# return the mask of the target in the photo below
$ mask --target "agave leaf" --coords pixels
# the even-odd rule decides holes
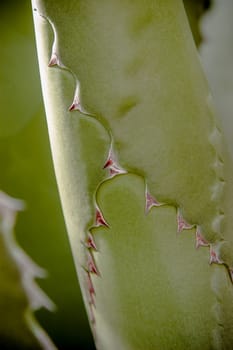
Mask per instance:
[[[213,112],[210,92],[202,72],[182,1],[100,1],[51,1],[35,0],[33,5],[41,78],[51,144],[58,184],[77,271],[97,347],[101,349],[222,349],[229,349],[233,341],[232,316],[232,281],[233,257],[231,221],[232,163],[225,148],[220,124]],[[182,232],[177,238],[177,231]]]
[[[91,229],[98,250],[93,255],[100,274],[92,277],[95,290],[95,305],[94,309],[95,323],[95,332],[99,335],[97,344],[101,348],[152,349],[156,348],[173,349],[197,349],[222,348],[231,349],[231,333],[226,331],[226,324],[230,325],[232,321],[232,287],[227,271],[208,265],[208,251],[201,249],[195,250],[195,229],[188,229],[177,235],[177,213],[172,206],[153,207],[145,217],[145,185],[143,179],[133,174],[115,176],[112,181],[107,181],[102,184],[97,194],[97,201],[110,227],[100,227]],[[117,202],[114,212],[111,210],[112,204]]]
[[[56,349],[44,331],[39,325],[34,318],[32,312],[43,306],[53,311],[54,305],[50,300],[35,283],[35,278],[40,277],[44,277],[45,272],[30,259],[18,245],[15,240],[13,231],[16,219],[17,212],[23,210],[23,203],[19,200],[13,198],[0,191],[0,214],[1,250],[1,283],[0,287],[1,295],[1,310],[3,315],[7,317],[8,323],[5,318],[1,326],[1,345],[5,348],[12,348],[39,349],[39,348],[55,350]],[[33,334],[29,334],[29,329],[25,328],[27,323]],[[13,300],[14,310],[12,313],[12,306],[9,308]]]

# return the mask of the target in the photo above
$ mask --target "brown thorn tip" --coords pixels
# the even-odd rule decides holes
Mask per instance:
[[[89,300],[88,301],[90,305],[91,307],[92,305],[95,306],[95,300],[93,294],[90,294],[89,296]]]
[[[91,304],[89,310],[89,314],[90,322],[93,324],[95,324],[95,319],[93,310],[91,306]]]
[[[125,170],[120,168],[116,166],[113,166],[109,168],[110,177],[111,176],[113,176],[121,174],[125,174],[126,172]]]
[[[148,213],[151,208],[155,206],[156,207],[158,207],[164,205],[164,204],[157,201],[157,199],[155,199],[147,190],[146,193],[146,213]]]
[[[109,168],[109,167],[113,165],[113,159],[112,161],[111,157],[109,157],[103,167],[103,169]]]
[[[91,248],[97,251],[97,247],[94,240],[93,236],[89,233],[88,232],[88,236],[86,244],[87,248]]]
[[[89,299],[90,308],[92,304],[93,305],[95,306],[95,300],[94,295],[95,297],[95,291],[92,280],[91,281],[91,276],[89,272],[87,272],[87,286],[89,297],[88,295]]]
[[[88,271],[91,273],[93,273],[99,276],[100,275],[98,270],[96,266],[92,255],[89,252],[88,257],[88,263],[87,261],[88,267]]]
[[[91,278],[89,271],[87,274],[87,282],[88,290],[91,296],[92,293],[93,294],[95,295],[95,291]]]
[[[79,102],[77,103],[78,102],[73,102],[69,108],[68,110],[71,112],[77,110],[81,112],[81,107]]]
[[[75,110],[75,105],[76,104],[72,103],[68,110],[71,111]]]
[[[104,226],[109,227],[109,226],[103,216],[100,210],[98,209],[96,209],[96,226]]]
[[[214,250],[212,246],[210,246],[210,258],[209,263],[210,265],[214,263],[217,264],[223,264],[223,261],[222,261]]]
[[[114,158],[111,153],[103,167],[103,169],[109,168],[107,169],[109,169],[109,173],[111,177],[116,176],[114,175],[123,174],[127,172],[119,166],[118,165],[114,160]]]
[[[88,301],[90,305],[90,308],[92,305],[95,306],[95,293],[94,293],[89,290],[88,289],[89,294],[88,295]]]
[[[178,209],[177,216],[177,222],[178,226],[177,231],[179,233],[185,229],[190,229],[194,227],[194,225],[187,223],[184,219],[179,210]]]
[[[202,246],[209,246],[209,243],[206,241],[201,233],[199,228],[197,228],[196,231],[196,247],[197,249]]]
[[[52,67],[58,65],[58,59],[56,54],[54,53],[53,53],[48,64],[48,67]]]

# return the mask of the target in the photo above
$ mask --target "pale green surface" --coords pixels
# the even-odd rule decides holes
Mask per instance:
[[[83,244],[89,228],[94,225],[94,207],[95,198],[111,228],[92,229],[99,251],[94,255],[101,277],[92,276],[96,294],[95,323],[93,329],[99,349],[143,350],[148,349],[230,349],[233,341],[232,314],[224,311],[232,309],[232,285],[224,266],[209,266],[209,248],[195,249],[194,231],[185,232],[177,238],[176,207],[180,207],[188,222],[201,225],[204,237],[211,242],[221,239],[224,234],[223,229],[232,225],[229,215],[222,227],[220,221],[224,209],[231,206],[231,199],[225,199],[225,174],[232,177],[225,169],[223,161],[228,162],[226,168],[231,170],[231,164],[222,145],[222,135],[212,111],[212,104],[207,85],[202,74],[181,1],[113,1],[78,1],[56,2],[52,1],[34,1],[34,11],[42,85],[56,174],[73,253],[87,308],[90,312],[86,280],[87,250]],[[121,165],[131,174],[125,175],[103,182],[108,175],[103,169],[111,143],[108,135],[112,136],[113,146]],[[145,193],[144,180],[153,196],[169,205],[151,211],[147,217],[143,212],[145,205]],[[79,80],[82,106],[90,115],[67,111],[73,100],[75,88],[75,78]],[[57,54],[60,61],[67,69],[47,67],[52,51]],[[225,261],[229,264],[233,250],[226,244],[228,251]],[[56,38],[53,46],[52,27]],[[226,192],[230,193],[231,187]]]
[[[181,207],[188,221],[202,225],[206,235],[213,239],[220,234],[212,226],[212,222],[218,213],[219,199],[218,189],[221,185],[212,167],[221,150],[214,149],[209,139],[215,130],[215,125],[208,101],[209,95],[205,81],[199,70],[199,62],[191,58],[196,55],[186,21],[182,21],[183,9],[179,9],[179,1],[169,1],[169,9],[150,0],[146,6],[139,1],[132,3],[128,1],[102,1],[101,6],[95,6],[92,1],[78,2],[76,9],[66,2],[53,13],[53,2],[45,2],[48,14],[56,28],[57,44],[55,50],[64,64],[77,76],[81,87],[81,102],[84,109],[96,116],[114,136],[114,145],[119,154],[121,165],[130,171],[143,175],[147,180],[150,190],[159,200],[175,204]],[[72,30],[73,23],[71,17],[79,24],[74,35],[68,35]],[[210,200],[211,194],[216,184],[216,200]],[[198,86],[191,83],[194,79],[199,81]],[[155,139],[159,149],[154,146]],[[149,161],[145,154],[150,155]],[[124,11],[120,10],[124,5]]]
[[[171,349],[209,349],[211,341],[211,331],[216,327],[212,308],[217,302],[212,292],[210,283],[212,270],[208,265],[208,250],[194,250],[194,230],[177,235],[176,230],[176,212],[174,208],[169,206],[152,209],[149,214],[145,216],[144,184],[142,179],[135,175],[130,174],[115,177],[113,181],[105,182],[98,191],[97,200],[111,228],[100,229],[94,229],[93,232],[99,252],[95,254],[96,262],[102,278],[95,277],[94,282],[97,290],[96,301],[96,325],[97,331],[100,336],[100,349]],[[118,338],[109,344],[107,334],[114,334],[114,329]]]

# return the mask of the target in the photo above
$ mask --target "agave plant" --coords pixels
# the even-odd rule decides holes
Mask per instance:
[[[201,68],[182,0],[132,1],[125,0],[73,1],[34,0],[33,6],[41,79],[53,158],[60,195],[77,272],[97,349],[233,349],[233,305],[232,178],[232,165],[221,124],[215,115],[211,95]]]
[[[75,1],[33,0],[33,8],[42,86],[57,181],[76,268],[97,349],[232,349],[233,340],[232,319],[233,310],[232,299],[233,258],[232,245],[232,146],[231,133],[230,62],[231,45],[223,47],[225,40],[218,40],[224,53],[224,84],[219,84],[218,63],[219,49],[212,45],[211,36],[215,35],[216,26],[209,31],[208,15],[202,26],[202,36],[198,31],[198,19],[209,1],[183,1],[197,46],[205,36],[201,48],[201,59],[215,95],[220,119],[215,115],[211,95],[202,71],[183,5],[181,0],[131,1],[127,0]],[[1,117],[1,162],[7,164],[1,176],[1,188],[29,200],[29,212],[16,228],[26,248],[53,276],[48,286],[42,285],[58,306],[62,320],[55,316],[57,332],[73,336],[73,328],[78,334],[86,332],[85,320],[76,317],[81,312],[78,291],[74,286],[64,239],[62,235],[63,225],[56,202],[50,198],[56,196],[46,149],[38,107],[34,101],[24,113],[18,112],[19,123],[15,123],[15,110],[8,111],[8,123]],[[44,306],[53,310],[54,304],[35,283],[34,278],[45,274],[16,243],[13,236],[17,212],[23,209],[23,203],[0,192],[1,310],[8,321],[0,323],[0,343],[2,348],[35,349],[39,347],[38,339],[43,349],[55,349],[53,344],[29,310]],[[43,326],[51,335],[59,349],[71,347],[72,342],[62,343],[47,318],[38,314]],[[231,14],[232,5],[230,1],[214,1],[214,9],[210,11],[210,22],[215,19],[216,13]],[[15,174],[25,177],[27,172],[26,160],[30,159],[30,176],[41,186],[27,186],[25,182],[15,178]],[[38,166],[44,169],[45,177],[43,185],[36,180]],[[23,160],[19,155],[29,143],[32,149]],[[221,34],[222,26],[216,35],[226,38],[232,30]],[[41,217],[50,218],[47,225],[40,222]],[[85,348],[75,338],[73,346]],[[27,330],[23,318],[27,321],[34,335]],[[28,57],[27,51],[22,44],[19,49]],[[227,81],[228,95],[221,88]],[[10,37],[6,35],[6,45],[10,47]],[[14,60],[15,55],[9,55],[6,62]],[[13,80],[20,70],[12,70]],[[35,243],[29,239],[33,229]],[[33,89],[25,94],[27,102]],[[56,249],[64,257],[60,262]],[[74,311],[70,318],[70,305]],[[22,98],[17,105],[23,106]],[[36,148],[37,158],[33,157]],[[48,195],[48,186],[52,192]]]

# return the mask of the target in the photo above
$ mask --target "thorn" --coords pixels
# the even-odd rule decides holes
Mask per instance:
[[[80,83],[76,82],[76,87],[74,95],[73,101],[68,110],[71,112],[74,111],[78,111],[82,113],[84,113],[84,111],[81,105],[80,100],[80,93],[79,84]]]
[[[96,220],[96,224],[97,228],[99,226],[104,226],[109,227],[109,226],[103,216],[100,210],[97,207],[96,212],[96,217],[95,222]]]
[[[56,53],[52,53],[49,63],[48,62],[48,67],[52,67],[58,65],[59,65],[59,60]]]
[[[91,253],[88,254],[88,259],[87,263],[88,267],[88,271],[91,273],[93,273],[99,276],[100,276],[100,274],[95,264],[93,257]]]
[[[217,254],[214,250],[212,246],[210,246],[210,258],[209,263],[210,265],[214,263],[217,264],[223,264],[223,261],[219,258]]]
[[[87,273],[87,284],[88,290],[90,294],[91,295],[95,295],[95,290],[92,282],[90,273],[88,271]]]
[[[89,291],[89,296],[88,301],[90,305],[91,307],[91,305],[95,306],[95,302],[94,293],[90,293]]]
[[[177,231],[179,234],[182,230],[186,229],[190,229],[194,227],[194,225],[192,225],[186,222],[181,214],[179,209],[178,208],[177,215],[177,219],[178,227]]]
[[[95,297],[94,299],[95,294],[95,290],[92,282],[90,273],[88,271],[87,273],[87,285],[89,297],[89,303],[90,305],[94,305],[95,307]]]
[[[112,150],[110,150],[108,158],[106,162],[103,167],[103,169],[109,168],[109,173],[111,177],[116,176],[114,175],[123,174],[127,172],[117,164],[117,163],[114,159],[114,154],[113,156]]]
[[[68,110],[71,112],[76,110],[80,112],[82,112],[82,109],[79,101],[76,100],[75,99],[71,105]]]
[[[126,172],[125,170],[120,168],[116,166],[113,166],[109,168],[109,173],[111,177],[116,176],[114,175],[125,174]]]
[[[72,103],[68,110],[71,111],[75,110],[75,105],[76,104]]]
[[[209,246],[209,244],[205,239],[201,233],[200,229],[201,228],[197,227],[196,232],[196,249],[197,249],[202,246]]]
[[[150,212],[149,211],[153,206],[158,207],[164,205],[164,203],[161,203],[156,200],[158,199],[155,199],[146,189],[146,213]]]
[[[103,167],[103,169],[105,169],[111,167],[113,165],[113,161],[111,157],[109,157]]]
[[[86,244],[87,248],[91,248],[97,251],[97,248],[92,235],[89,233],[88,232],[88,236]]]
[[[95,319],[93,310],[92,305],[94,305],[93,303],[91,306],[90,304],[89,311],[89,318],[91,323],[94,324],[95,324]]]

